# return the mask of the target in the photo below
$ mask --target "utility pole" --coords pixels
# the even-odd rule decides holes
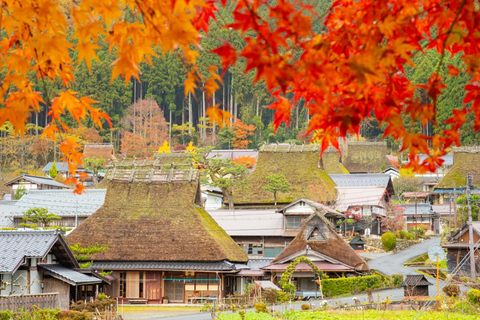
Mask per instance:
[[[471,180],[472,176],[468,173],[467,172],[466,189],[467,200],[468,210],[468,218],[469,238],[469,242],[470,260],[471,278],[474,282],[476,279],[476,269],[474,252],[473,243],[473,233],[472,218],[471,199],[470,186],[472,181]]]
[[[452,198],[452,194],[450,194],[449,197],[449,214],[448,225],[449,235],[453,234],[452,233],[451,227],[452,221],[451,222],[452,210],[452,203],[453,199]]]
[[[457,213],[456,202],[457,198],[456,193],[456,183],[454,180],[454,233],[457,229]]]
[[[417,194],[415,191],[415,239],[418,240],[418,236],[417,219]]]

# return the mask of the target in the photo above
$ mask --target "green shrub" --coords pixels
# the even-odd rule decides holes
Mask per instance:
[[[472,289],[467,292],[467,298],[470,303],[474,305],[479,306],[480,302],[480,290],[476,289]]]
[[[262,313],[260,312],[267,313],[268,313],[267,305],[263,302],[257,302],[259,303],[255,303],[254,308],[255,308],[257,313]]]
[[[442,289],[445,294],[450,297],[456,297],[458,296],[460,292],[460,288],[459,285],[455,284],[450,284],[448,285],[447,285]]]
[[[302,310],[310,310],[311,308],[312,307],[308,304],[302,304],[301,307]]]
[[[418,236],[419,238],[423,238],[425,235],[425,234],[429,229],[428,225],[424,224],[418,224],[417,228],[418,232]],[[413,226],[409,227],[408,228],[408,232],[411,233],[414,237],[415,233],[415,227]]]
[[[415,239],[415,235],[411,233],[407,233],[406,239],[409,240],[414,240]]]
[[[242,320],[245,318],[245,313],[246,315],[245,311],[241,310],[240,310],[238,314],[239,314]]]
[[[373,275],[369,276],[359,277],[344,278],[330,279],[326,279],[322,280],[322,291],[325,296],[335,296],[345,294],[352,293],[364,292],[368,288],[373,289],[380,288],[382,284],[381,276],[377,275]]]
[[[0,311],[0,320],[10,320],[12,318],[13,314],[11,311],[7,310],[5,311]]]
[[[278,296],[277,298],[278,302],[286,302],[291,300],[292,299],[292,295],[287,293],[283,291],[276,291],[278,292]]]
[[[397,232],[397,238],[402,239],[407,239],[408,233],[406,231],[402,230],[401,230]]]
[[[269,303],[273,303],[277,302],[277,299],[279,295],[279,291],[269,288],[270,289],[265,289],[262,293],[262,297]]]
[[[382,243],[386,251],[390,251],[394,249],[396,245],[396,238],[394,234],[390,232],[386,232],[388,233],[384,233],[381,238]]]
[[[400,287],[402,283],[404,278],[403,274],[392,274],[392,283],[395,287],[399,288]]]

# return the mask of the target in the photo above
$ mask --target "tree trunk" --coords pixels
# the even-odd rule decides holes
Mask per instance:
[[[222,103],[222,110],[225,111],[225,84],[223,84],[223,88]]]
[[[202,141],[205,141],[206,137],[206,130],[205,126],[206,124],[205,120],[206,104],[205,95],[205,91],[203,91],[202,94],[203,101],[202,112],[202,119],[203,117],[202,124]]]
[[[233,110],[233,102],[234,104],[233,95],[233,88],[234,82],[233,73],[232,76],[230,90],[230,103],[229,110],[230,114],[234,115],[232,114],[234,113]],[[235,120],[234,118],[233,121]]]
[[[192,129],[190,127],[193,127],[193,113],[191,99],[191,92],[189,92],[188,103],[189,112],[188,110],[189,127],[189,135],[191,136],[192,134]]]
[[[35,111],[35,120],[36,130],[35,128],[36,132],[36,136],[38,136],[38,111]]]
[[[213,133],[213,137],[214,137],[216,132],[215,125],[215,119],[212,123]],[[215,92],[213,92],[212,101],[212,106],[215,106]],[[212,141],[213,143],[215,142],[213,141]]]
[[[277,192],[274,192],[274,206],[277,206]]]
[[[169,143],[170,149],[172,145],[171,143],[172,141],[171,142],[172,134],[172,112],[170,108],[169,109]]]

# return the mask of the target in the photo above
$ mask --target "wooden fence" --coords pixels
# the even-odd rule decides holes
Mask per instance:
[[[0,296],[0,311],[7,310],[11,310],[13,311],[20,308],[27,309],[31,309],[34,305],[40,308],[55,308],[59,306],[58,293],[46,293],[42,294],[29,295],[13,296]]]

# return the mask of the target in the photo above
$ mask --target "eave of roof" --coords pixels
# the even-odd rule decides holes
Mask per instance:
[[[102,283],[102,280],[92,276],[87,275],[65,267],[59,264],[40,264],[39,267],[43,269],[44,273],[50,275],[55,278],[67,283],[73,286],[82,285],[93,284],[97,284]]]

